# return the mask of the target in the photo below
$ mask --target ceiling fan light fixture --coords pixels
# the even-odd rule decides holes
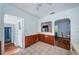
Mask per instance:
[[[55,12],[51,12],[50,15],[55,14]]]
[[[52,5],[52,3],[37,3],[37,5],[36,9],[39,10],[42,6],[46,4],[47,5]]]

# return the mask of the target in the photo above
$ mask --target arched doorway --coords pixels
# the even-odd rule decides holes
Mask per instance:
[[[71,30],[70,25],[70,19],[69,18],[65,18],[65,19],[56,20],[55,23],[55,45],[62,48],[69,50],[70,50],[70,43],[71,39],[70,41],[71,37],[70,39],[71,33],[70,35]]]

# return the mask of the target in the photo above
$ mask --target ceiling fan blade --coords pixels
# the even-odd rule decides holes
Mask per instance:
[[[47,3],[45,4],[51,5],[54,3]]]

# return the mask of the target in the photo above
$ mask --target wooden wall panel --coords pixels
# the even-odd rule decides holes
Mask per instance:
[[[33,35],[29,36],[26,36],[25,39],[25,47],[27,47],[33,44],[38,41],[40,41],[38,39],[38,35]]]
[[[51,35],[38,34],[34,35],[28,36],[25,37],[25,47],[27,47],[33,44],[38,41],[41,41],[49,44],[54,45],[55,41],[55,37]]]
[[[39,34],[35,34],[37,35],[26,36],[25,39],[25,47],[27,47],[35,43],[36,42],[40,41],[53,45],[55,45],[55,36],[51,35]],[[59,47],[64,48],[69,50],[70,48],[70,41],[66,41],[66,39],[62,39],[64,40],[61,40],[61,45],[60,43]]]
[[[54,45],[55,41],[55,37],[51,35],[46,35],[40,34],[40,41],[42,41],[46,43]]]
[[[1,54],[1,40],[0,42],[0,56]]]
[[[44,38],[45,40],[45,35],[43,34],[38,34],[39,41],[45,42],[43,41],[45,41]]]

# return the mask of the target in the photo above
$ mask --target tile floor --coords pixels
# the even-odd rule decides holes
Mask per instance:
[[[26,48],[20,52],[15,54],[16,55],[70,55],[71,54],[69,50],[66,50],[62,48],[50,45],[46,43],[40,42],[40,41],[36,43],[27,48]]]

